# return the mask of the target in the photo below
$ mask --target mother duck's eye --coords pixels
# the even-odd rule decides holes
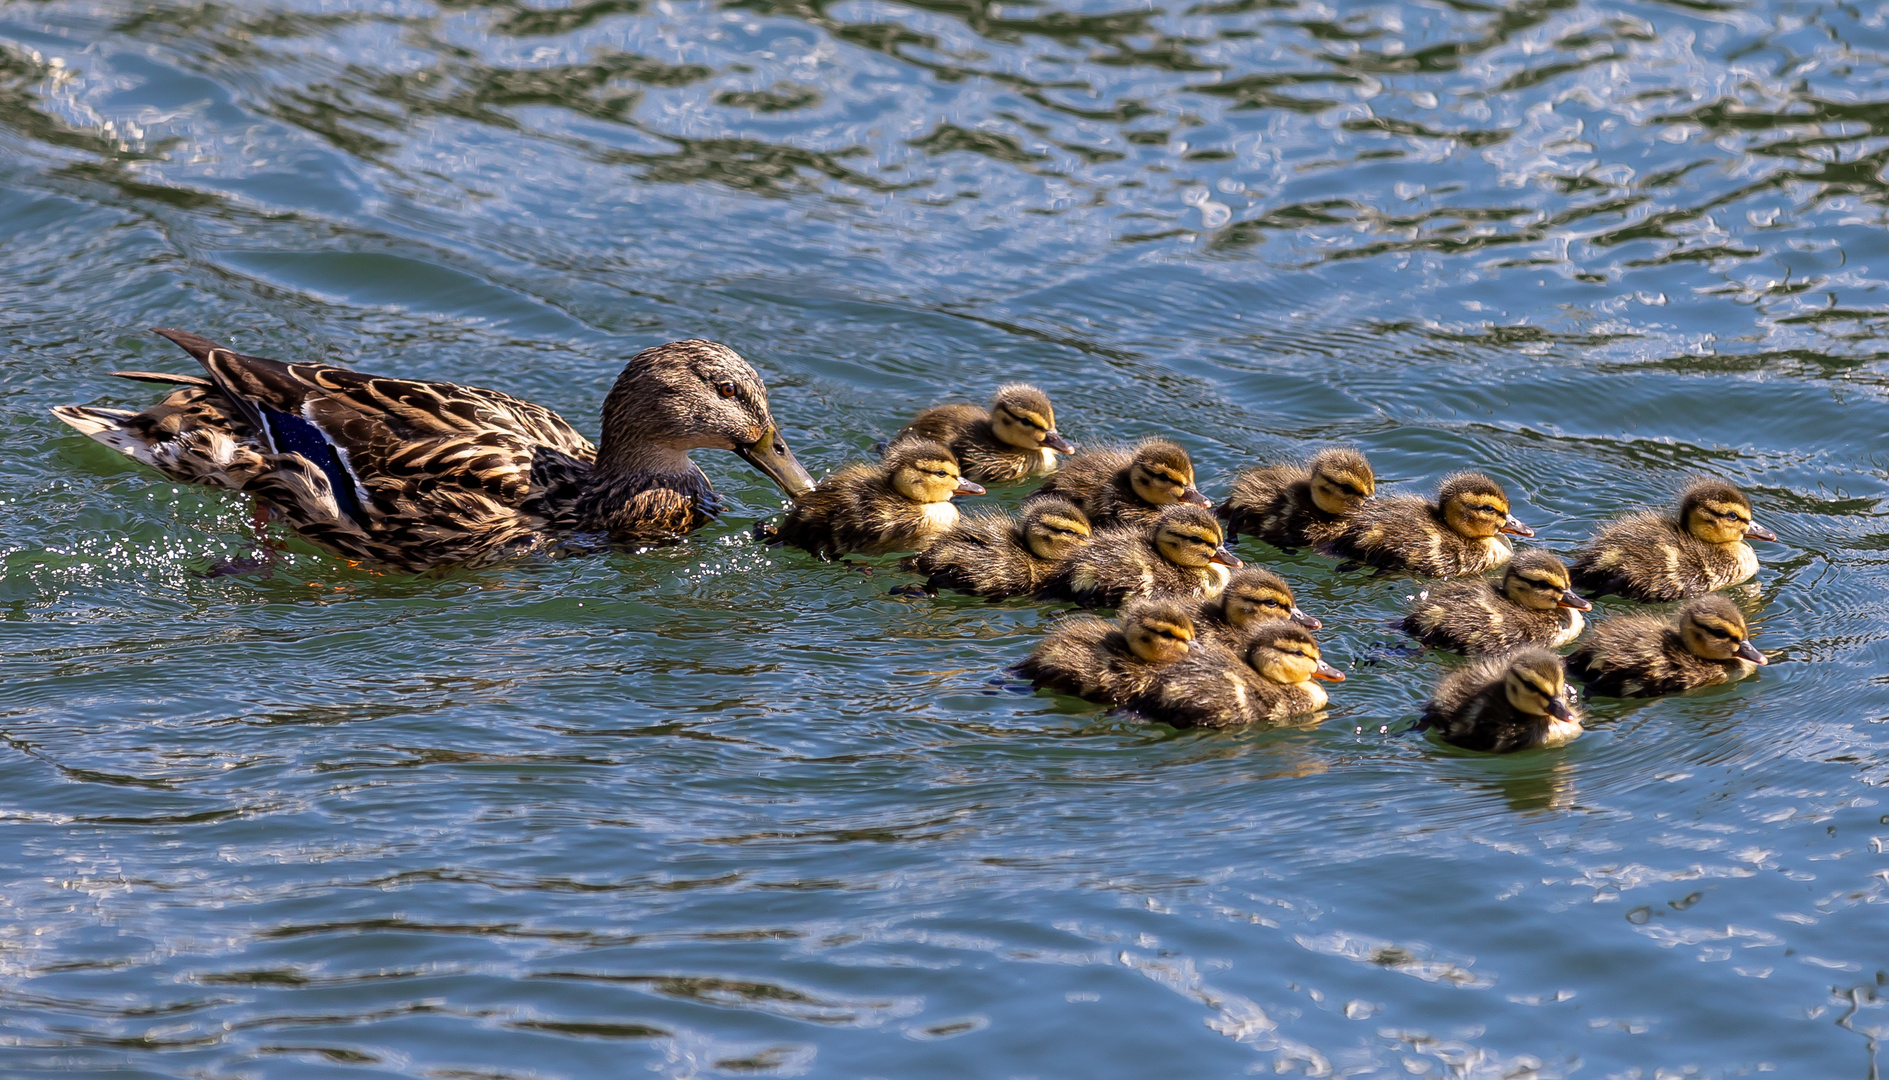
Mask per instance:
[[[717,392],[724,398],[734,398],[737,393],[737,387],[732,382],[723,382],[716,385]]]

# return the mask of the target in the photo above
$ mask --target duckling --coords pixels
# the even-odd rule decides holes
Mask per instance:
[[[1289,621],[1314,630],[1321,628],[1320,620],[1304,612],[1297,606],[1290,586],[1276,574],[1263,568],[1251,567],[1233,574],[1218,598],[1195,600],[1188,611],[1200,638],[1228,648],[1236,648],[1252,630],[1267,623]]]
[[[1527,646],[1510,653],[1480,659],[1441,679],[1414,730],[1435,730],[1443,741],[1467,749],[1495,753],[1567,744],[1583,734],[1580,711],[1569,702],[1562,657],[1539,646]]]
[[[1074,454],[1076,447],[1056,431],[1054,410],[1046,393],[1029,384],[1015,383],[999,387],[988,410],[964,403],[943,405],[922,412],[893,438],[892,443],[914,437],[929,438],[947,445],[959,459],[965,476],[982,483],[1005,483],[1055,471],[1058,466],[1057,454]]]
[[[1220,728],[1279,719],[1324,708],[1329,697],[1318,681],[1344,681],[1344,674],[1323,661],[1317,642],[1305,628],[1289,623],[1273,622],[1258,627],[1236,651],[1215,645],[1198,645],[1188,657],[1157,672],[1151,689],[1133,702],[1134,709],[1153,720],[1183,728],[1200,727]]]
[[[1749,500],[1736,486],[1716,478],[1701,478],[1683,491],[1675,517],[1667,518],[1653,512],[1638,512],[1608,523],[1576,557],[1573,578],[1584,590],[1597,594],[1615,593],[1633,599],[1667,602],[1697,596],[1751,579],[1758,571],[1759,561],[1746,539],[1777,541],[1776,534],[1755,524]]]
[[[1150,439],[1129,450],[1112,448],[1093,451],[1074,457],[1024,500],[1063,496],[1083,510],[1096,529],[1117,525],[1149,525],[1170,504],[1185,503],[1206,507],[1212,504],[1194,487],[1194,472],[1190,457],[1180,445],[1164,439]]]
[[[1104,704],[1117,705],[1147,692],[1163,667],[1187,656],[1195,641],[1195,629],[1179,602],[1163,599],[1139,599],[1123,606],[1118,625],[1088,614],[1063,619],[1016,668],[1032,685]]]
[[[1447,477],[1439,487],[1435,503],[1414,495],[1392,496],[1363,503],[1349,517],[1338,535],[1319,546],[1323,554],[1423,576],[1447,577],[1479,573],[1506,563],[1512,556],[1512,546],[1501,534],[1531,537],[1534,532],[1510,514],[1508,498],[1499,484],[1481,473],[1463,472]]]
[[[1569,669],[1595,694],[1616,697],[1649,697],[1744,680],[1769,661],[1751,643],[1743,615],[1728,598],[1708,595],[1685,604],[1670,621],[1653,616],[1620,616],[1598,623],[1590,640],[1569,658]]]
[[[1375,493],[1374,471],[1363,454],[1351,448],[1332,448],[1320,452],[1307,463],[1264,466],[1244,471],[1234,481],[1230,495],[1218,506],[1216,513],[1226,522],[1230,540],[1244,533],[1286,550],[1332,541],[1343,529],[1346,518]]]
[[[1044,499],[1028,505],[1017,518],[992,512],[968,515],[909,562],[909,568],[927,576],[926,588],[933,592],[942,588],[998,600],[1033,594],[1045,584],[1061,562],[1091,538],[1091,527],[1081,511],[1064,499]]]
[[[537,404],[479,387],[380,376],[313,362],[284,362],[237,353],[197,334],[155,328],[202,364],[205,376],[119,371],[121,377],[171,387],[162,401],[141,412],[77,405],[54,407],[58,420],[179,482],[226,488],[252,495],[300,536],[342,558],[414,572],[450,565],[484,565],[550,545],[576,532],[606,533],[618,542],[640,544],[678,539],[715,518],[723,504],[687,452],[697,447],[731,450],[796,498],[815,486],[780,436],[762,379],[743,357],[723,344],[689,339],[647,349],[630,359],[603,402],[600,444],[594,445],[557,414]]]
[[[946,446],[929,439],[911,439],[889,449],[880,465],[855,464],[826,477],[812,492],[798,498],[771,539],[803,548],[826,560],[850,553],[873,555],[920,549],[958,523],[959,511],[950,500],[956,494],[983,494],[982,486],[961,478],[957,461]]]
[[[1403,631],[1430,646],[1478,656],[1504,653],[1528,644],[1556,648],[1573,642],[1585,628],[1583,613],[1592,609],[1592,604],[1571,590],[1567,566],[1551,552],[1531,548],[1516,555],[1505,570],[1498,587],[1486,581],[1450,582],[1439,586],[1417,601],[1400,625]]]
[[[1064,561],[1039,593],[1043,598],[1072,600],[1085,607],[1114,607],[1126,600],[1140,596],[1215,597],[1225,588],[1232,570],[1244,564],[1223,546],[1223,534],[1213,514],[1195,505],[1169,506],[1149,528],[1123,527],[1101,531]]]

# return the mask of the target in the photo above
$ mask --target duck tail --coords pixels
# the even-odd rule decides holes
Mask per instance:
[[[209,379],[198,376],[156,372],[130,371],[119,371],[110,373],[115,377],[162,385],[191,386],[210,388],[214,385]]]
[[[151,444],[129,425],[139,415],[133,411],[76,405],[62,405],[49,410],[55,417],[86,436],[147,465],[156,465]]]
[[[229,372],[224,370],[224,364],[240,367],[241,362],[249,359],[220,346],[212,340],[185,331],[158,327],[150,331],[180,346],[203,365],[210,378],[202,383],[217,388],[258,432],[268,432],[259,404],[238,391]]]

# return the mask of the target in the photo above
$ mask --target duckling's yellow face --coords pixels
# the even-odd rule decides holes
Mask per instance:
[[[1129,478],[1131,487],[1137,497],[1149,505],[1158,506],[1185,503],[1208,507],[1212,503],[1194,487],[1194,472],[1190,457],[1177,445],[1163,441],[1146,444],[1136,455],[1130,467]]]
[[[1447,479],[1438,494],[1446,525],[1455,533],[1469,539],[1485,539],[1504,533],[1531,537],[1534,532],[1512,516],[1506,494],[1494,481],[1480,474],[1463,474]]]
[[[899,494],[915,503],[930,504],[948,502],[955,494],[978,494],[983,492],[981,486],[962,479],[956,458],[938,444],[927,440],[895,448],[898,452],[886,462],[892,486]]]
[[[1344,681],[1344,674],[1323,661],[1320,648],[1310,634],[1299,628],[1286,626],[1271,632],[1261,631],[1249,641],[1247,662],[1256,672],[1270,681],[1287,685],[1299,685],[1314,679],[1329,681]]]
[[[1524,652],[1511,662],[1505,676],[1505,691],[1508,702],[1519,712],[1532,716],[1546,716],[1565,721],[1572,715],[1565,696],[1565,675],[1560,657],[1543,650],[1533,649]]]
[[[1687,501],[1685,523],[1686,531],[1701,541],[1711,544],[1731,544],[1751,535],[1755,538],[1774,538],[1765,530],[1754,528],[1750,506],[1741,496],[1736,498],[1708,496]]]
[[[1153,544],[1164,559],[1179,566],[1190,568],[1204,568],[1212,562],[1238,569],[1242,563],[1223,547],[1224,534],[1212,514],[1194,507],[1183,507],[1165,512],[1154,527]]]
[[[1749,633],[1742,615],[1730,601],[1720,597],[1709,597],[1688,605],[1680,611],[1678,618],[1681,638],[1687,650],[1697,656],[1710,660],[1722,662],[1738,659],[1761,665],[1768,663],[1764,655],[1748,642]]]
[[[1348,515],[1375,492],[1374,472],[1362,455],[1352,451],[1326,451],[1313,459],[1310,492],[1314,504],[1324,513],[1335,516]]]
[[[1243,630],[1269,623],[1291,621],[1316,628],[1319,622],[1298,609],[1290,589],[1282,582],[1256,577],[1265,571],[1247,571],[1255,577],[1244,579],[1236,576],[1223,592],[1222,603],[1225,620],[1236,629]]]
[[[1010,446],[1026,450],[1048,450],[1069,454],[1076,448],[1056,431],[1054,410],[1047,396],[1035,387],[1016,384],[1000,388],[991,408],[991,423],[993,432],[999,440]]]
[[[1187,655],[1195,638],[1193,623],[1175,603],[1160,602],[1151,605],[1132,607],[1123,614],[1123,632],[1131,650],[1142,660],[1152,663],[1169,663]]]
[[[1537,549],[1528,552],[1511,562],[1504,575],[1502,589],[1508,599],[1519,606],[1534,611],[1549,611],[1559,607],[1582,611],[1591,610],[1592,604],[1572,591],[1570,579],[1565,563],[1550,553]]]
[[[1026,515],[1024,522],[1026,542],[1031,552],[1038,558],[1051,561],[1060,561],[1087,543],[1092,535],[1091,527],[1085,516],[1072,505],[1059,500],[1051,506],[1034,508]]]

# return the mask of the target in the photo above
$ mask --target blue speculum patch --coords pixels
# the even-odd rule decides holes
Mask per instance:
[[[366,526],[365,514],[356,491],[354,478],[341,459],[338,451],[316,424],[307,419],[258,403],[277,453],[297,453],[318,466],[329,480],[338,508],[357,523]]]

